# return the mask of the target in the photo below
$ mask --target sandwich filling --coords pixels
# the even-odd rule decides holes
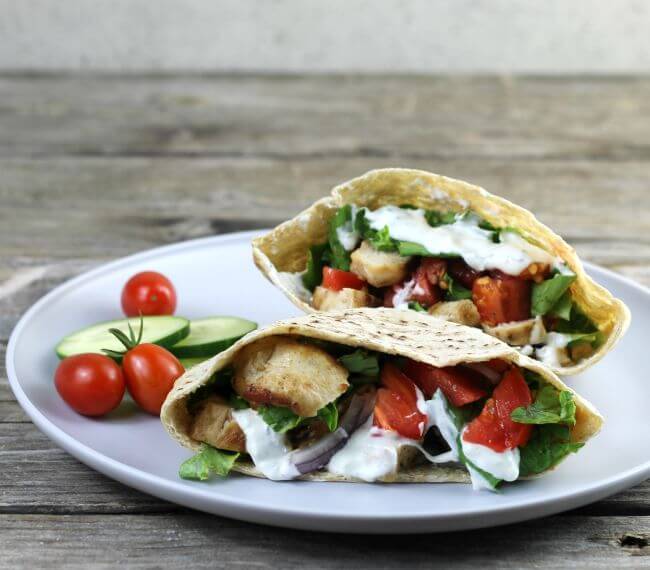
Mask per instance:
[[[475,489],[496,490],[501,484],[546,471],[584,444],[571,440],[571,428],[576,422],[576,408],[571,391],[560,391],[536,374],[500,359],[441,367],[436,367],[412,360],[332,343],[280,335],[263,338],[241,349],[230,366],[218,372],[186,400],[192,439],[203,443],[201,451],[181,465],[180,477],[205,480],[214,474],[225,476],[237,462],[252,463],[259,473],[272,480],[291,480],[320,470],[341,478],[371,482],[394,480],[399,472],[427,464],[441,464],[468,470]]]
[[[591,355],[603,342],[602,335],[572,298],[570,287],[577,277],[563,261],[527,240],[511,228],[496,228],[469,211],[458,213],[419,209],[408,206],[384,206],[375,210],[346,204],[331,218],[327,242],[310,247],[306,270],[299,274],[282,274],[282,278],[301,281],[304,296],[314,308],[325,311],[351,308],[381,306],[420,311],[461,324],[477,327],[517,348],[523,353],[556,368],[570,366]]]

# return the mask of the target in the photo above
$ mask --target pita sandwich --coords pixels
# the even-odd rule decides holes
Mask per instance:
[[[480,328],[563,375],[577,374],[595,363],[611,350],[627,329],[631,317],[626,305],[588,277],[574,249],[526,210],[475,185],[423,171],[404,169],[385,169],[373,171],[335,187],[331,194],[252,243],[255,264],[295,305],[308,312],[382,306],[428,312],[436,317]]]
[[[564,384],[552,371],[504,343],[478,330],[416,312],[365,308],[345,311],[321,312],[281,321],[248,335],[227,350],[187,371],[176,383],[162,407],[161,420],[170,436],[196,454],[181,465],[180,476],[190,479],[205,479],[232,471],[275,480],[348,481],[419,483],[472,482],[475,488],[494,490],[503,483],[534,477],[549,471],[599,431],[603,421],[594,407]]]

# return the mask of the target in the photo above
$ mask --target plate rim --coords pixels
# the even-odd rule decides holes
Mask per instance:
[[[365,525],[364,529],[355,532],[396,533],[396,528],[383,529],[386,522],[405,524],[400,533],[424,532],[491,527],[550,515],[597,501],[643,481],[650,476],[650,456],[645,463],[589,485],[576,492],[561,493],[549,501],[542,499],[532,499],[516,504],[464,510],[460,513],[423,513],[391,515],[387,514],[367,515],[352,513],[316,512],[289,506],[280,509],[249,501],[242,497],[215,496],[213,504],[219,507],[220,515],[236,519],[276,526],[299,528],[332,532],[347,532],[355,529],[355,525]],[[203,491],[190,485],[179,488],[177,483],[111,458],[76,439],[57,426],[32,403],[20,384],[14,363],[16,347],[22,331],[42,307],[84,282],[132,263],[179,251],[252,239],[267,230],[261,229],[209,236],[151,248],[109,261],[65,281],[41,297],[24,312],[10,334],[5,360],[8,382],[19,404],[33,423],[45,436],[78,460],[95,470],[125,485],[167,501],[210,513],[215,512],[201,507]],[[650,297],[650,289],[609,269],[584,261],[585,270],[600,272]],[[445,523],[450,524],[450,528],[437,528]],[[476,521],[476,514],[484,517]],[[331,527],[338,524],[341,528]]]

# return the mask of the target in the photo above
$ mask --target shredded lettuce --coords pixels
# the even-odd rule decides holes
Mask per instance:
[[[305,421],[309,419],[296,414],[289,408],[278,406],[260,406],[256,410],[267,424],[275,431],[279,433],[285,433],[299,426]],[[321,408],[316,415],[327,424],[330,431],[334,431],[338,425],[338,410],[334,401]]]
[[[417,312],[427,313],[428,312],[426,308],[422,306],[419,302],[415,301],[412,301],[408,303],[408,308]]]
[[[472,299],[472,291],[466,288],[457,282],[447,273],[445,273],[444,278],[447,284],[447,288],[445,298],[450,301],[454,301],[468,299]]]
[[[307,265],[306,270],[302,277],[303,284],[308,290],[313,291],[322,281],[322,272],[323,266],[327,264],[331,256],[331,253],[329,243],[325,243],[312,246],[311,247],[308,253]]]
[[[568,427],[560,424],[547,424],[536,427],[531,438],[526,445],[520,448],[520,477],[523,477],[543,472],[553,467],[567,455],[578,451],[585,444],[570,442],[570,431]]]
[[[538,390],[535,400],[530,406],[517,408],[511,413],[511,417],[514,422],[528,424],[560,424],[575,425],[576,421],[575,417],[576,407],[571,391],[560,391],[548,384]]]
[[[378,355],[363,349],[358,349],[353,352],[339,357],[339,361],[349,372],[366,376],[371,376],[375,377],[379,375],[379,366]]]
[[[325,406],[318,411],[318,417],[322,419],[327,425],[330,432],[337,430],[339,418],[338,409],[335,402],[331,402]]]
[[[206,481],[214,474],[221,477],[226,477],[234,465],[240,454],[235,452],[230,452],[219,450],[207,444],[203,444],[201,450],[196,454],[181,464],[179,471],[179,476],[184,479]]]
[[[350,267],[350,254],[341,243],[339,239],[337,230],[349,223],[352,223],[352,207],[348,204],[338,209],[336,213],[330,222],[328,238],[330,249],[330,263],[333,268],[345,271],[349,271]]]
[[[371,245],[377,250],[387,252],[392,252],[396,250],[397,246],[395,240],[391,239],[388,227],[386,226],[378,231],[370,231],[373,233],[368,234],[367,238]]]
[[[548,314],[559,318],[567,321],[570,319],[572,310],[573,304],[570,292],[567,289],[559,299],[555,305],[549,310]]]
[[[285,433],[301,424],[304,418],[296,414],[289,408],[278,406],[259,406],[257,411],[265,422],[275,431],[281,433]]]
[[[452,224],[457,218],[458,214],[452,211],[442,212],[437,211],[433,210],[426,210],[425,213],[425,218],[430,226],[435,227]]]
[[[570,274],[556,273],[553,277],[542,282],[534,284],[532,292],[531,303],[531,311],[534,316],[543,316],[553,310],[556,305],[576,278],[576,274]]]

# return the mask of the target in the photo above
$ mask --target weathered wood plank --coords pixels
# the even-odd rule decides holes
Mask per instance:
[[[0,559],[0,568],[32,567],[111,568],[121,564],[133,568],[234,568],[338,569],[342,566],[373,570],[405,567],[417,569],[431,568],[433,562],[445,568],[614,568],[637,568],[648,565],[650,529],[650,517],[608,518],[568,517],[491,529],[445,535],[391,536],[334,535],[269,528],[190,513],[171,516],[64,516],[0,515],[0,531],[3,537],[3,555]]]
[[[407,159],[439,159],[453,157],[496,157],[510,161],[523,158],[608,158],[625,161],[650,157],[650,123],[639,118],[650,115],[650,78],[539,78],[360,76],[334,77],[103,77],[0,77],[0,153],[9,156],[62,155],[151,155],[155,154],[288,157],[376,157],[387,163],[400,163]]]
[[[243,227],[259,227],[285,219],[325,194],[337,183],[373,168],[395,164],[382,159],[329,159],[325,160],[197,159],[176,158],[86,159],[71,158],[42,160],[0,159],[3,183],[0,187],[0,259],[26,257],[46,260],[114,257],[151,246]],[[474,181],[534,211],[542,220],[573,241],[594,239],[608,261],[650,261],[650,193],[648,189],[650,162],[630,162],[623,165],[610,162],[523,161],[511,162],[466,159],[450,160],[404,161],[401,165],[423,168]]]

